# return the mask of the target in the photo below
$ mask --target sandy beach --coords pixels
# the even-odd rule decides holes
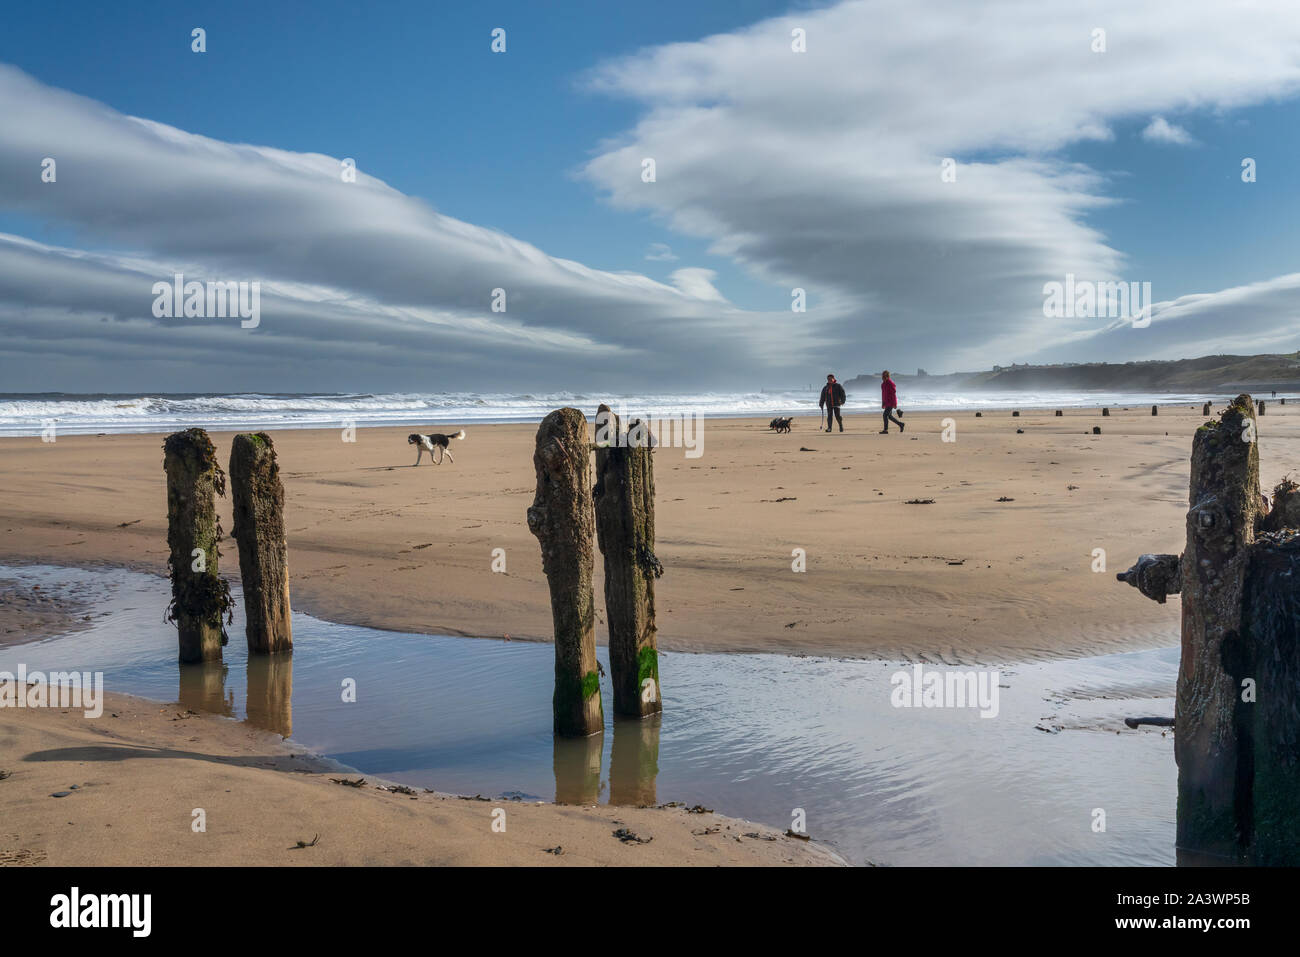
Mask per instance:
[[[467,799],[422,790],[410,795],[381,790],[383,779],[352,774],[246,724],[110,693],[102,717],[87,720],[80,712],[51,709],[7,710],[0,734],[0,865],[117,866],[162,865],[250,866],[451,865],[642,865],[835,865],[843,862],[818,843],[788,837],[776,829],[710,813],[690,813],[686,809],[559,805]],[[205,831],[194,831],[195,808],[203,809]],[[493,811],[504,811],[504,829],[493,830]],[[619,839],[613,832],[625,828],[643,841]],[[336,784],[363,778],[361,788]]]
[[[706,420],[700,458],[666,446],[656,451],[660,647],[683,651],[763,652],[975,664],[1068,657],[1175,644],[1180,605],[1151,603],[1113,578],[1142,552],[1177,551],[1183,538],[1189,448],[1202,415],[1186,406],[1111,412],[914,414],[904,434],[879,435],[876,416],[849,416],[845,433],[819,433],[810,418],[780,436],[755,419]],[[2,864],[841,864],[832,852],[765,827],[679,809],[475,801],[421,790],[412,795],[338,785],[339,767],[250,725],[142,699],[114,696],[99,720],[60,710],[8,710],[0,724]],[[350,444],[332,429],[273,432],[286,487],[293,606],[325,619],[409,632],[548,640],[551,616],[536,544],[523,520],[533,494],[533,425],[471,426],[453,464],[413,466],[406,428],[364,428]],[[124,566],[165,574],[164,482],[160,434],[0,440],[4,495],[0,502],[0,562]],[[74,630],[96,613],[93,596],[38,592],[0,581],[0,639],[10,644]],[[1271,489],[1300,453],[1300,419],[1281,406],[1260,419],[1263,485]],[[226,542],[221,571],[238,577],[234,542]],[[506,807],[508,833],[492,832],[490,810]],[[626,844],[613,836],[623,826],[654,841]],[[189,830],[195,806],[208,813],[206,834]],[[792,571],[794,549],[806,549],[807,572]],[[231,434],[213,433],[220,457],[228,456]],[[490,570],[497,549],[505,549],[506,572]],[[1092,570],[1098,547],[1106,552],[1105,573]],[[956,442],[943,442],[942,430],[955,422]],[[231,525],[229,499],[222,502],[223,528]]]
[[[1172,643],[1178,627],[1178,605],[1155,605],[1113,579],[1143,552],[1178,551],[1183,538],[1191,434],[1204,420],[1198,407],[1116,409],[1104,419],[1097,410],[1024,411],[909,414],[905,434],[878,435],[878,415],[849,415],[844,434],[818,432],[812,418],[797,419],[791,435],[770,434],[763,419],[705,420],[699,458],[667,446],[656,451],[657,552],[666,569],[657,593],[660,648],[688,651],[770,652],[965,663],[1064,657]],[[412,632],[547,640],[552,623],[538,547],[524,520],[536,484],[531,460],[535,425],[470,426],[452,464],[415,466],[405,427],[359,429],[352,444],[337,430],[275,431],[285,489],[293,608],[330,620]],[[123,565],[165,574],[165,497],[160,434],[0,439],[0,561]],[[1300,459],[1300,410],[1272,404],[1261,420],[1261,479],[1269,489]],[[227,541],[220,570],[238,578],[234,542]],[[212,433],[224,464],[232,435]],[[493,549],[504,549],[506,572],[492,572]],[[806,573],[793,572],[795,548],[806,551]],[[956,425],[956,442],[942,442],[943,419]],[[1106,571],[1094,572],[1094,549],[1105,549]],[[220,501],[224,529],[231,526],[229,498]]]

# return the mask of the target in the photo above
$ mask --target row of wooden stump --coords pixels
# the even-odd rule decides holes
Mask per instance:
[[[1264,400],[1255,400],[1258,415],[1264,415],[1266,411],[1266,404]],[[1207,417],[1211,415],[1212,403],[1208,401],[1203,404],[1202,415]],[[1102,407],[1100,413],[1102,417],[1110,417],[1110,407]],[[1152,404],[1151,409],[1151,416],[1158,416],[1159,405]],[[1057,418],[1063,416],[1063,410],[1057,409],[1054,414]],[[1017,410],[1012,410],[1011,417],[1019,417],[1021,413]],[[983,417],[983,412],[976,412],[975,417]],[[1285,398],[1279,400],[1281,405],[1285,405]]]
[[[577,408],[558,409],[546,417],[537,431],[535,457],[537,495],[527,514],[528,527],[539,540],[551,598],[555,645],[554,730],[561,735],[589,735],[603,730],[603,711],[595,647],[594,542],[602,550],[614,711],[623,716],[645,717],[662,711],[655,622],[654,581],[663,571],[654,553],[654,482],[652,449],[629,443],[617,417],[603,404],[597,412],[597,432],[610,438],[595,447],[595,484],[586,420]],[[219,660],[227,640],[226,625],[233,621],[233,598],[219,570],[221,532],[215,497],[225,495],[227,479],[206,430],[194,428],[170,434],[164,442],[164,468],[167,476],[169,569],[173,595],[166,617],[177,624],[181,663]],[[291,653],[293,647],[284,515],[284,492],[272,439],[265,432],[236,434],[232,443],[229,472],[244,601],[249,654]]]

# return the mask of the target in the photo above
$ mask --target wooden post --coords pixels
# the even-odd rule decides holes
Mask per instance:
[[[1297,713],[1297,699],[1300,695],[1300,589],[1300,533],[1294,528],[1262,536],[1251,549],[1243,606],[1243,652],[1237,673],[1233,674],[1238,696],[1239,740],[1249,751],[1243,764],[1253,769],[1246,823],[1242,836],[1250,864],[1260,866],[1293,866],[1300,862],[1300,717]],[[1247,695],[1241,684],[1247,679],[1254,679],[1253,694]]]
[[[1055,416],[1058,417],[1062,417],[1063,415],[1063,411],[1059,409],[1055,411]]]
[[[1263,416],[1266,411],[1266,404],[1264,400],[1258,400],[1258,415]]]
[[[1021,413],[1017,410],[1016,410],[1012,412],[1012,416],[1015,417],[1019,417]]]
[[[1110,411],[1108,407],[1103,407],[1100,414],[1104,417],[1110,417]]]
[[[1177,841],[1179,864],[1300,865],[1300,595],[1300,486],[1286,479],[1274,489],[1272,508],[1267,510],[1259,489],[1254,404],[1250,396],[1240,395],[1227,408],[1219,421],[1204,424],[1194,437],[1185,552],[1181,555],[1143,555],[1130,571],[1117,576],[1159,601],[1180,586],[1183,601],[1182,652],[1177,689],[1175,755],[1179,767]]]
[[[1182,654],[1177,688],[1175,756],[1179,767],[1178,849],[1197,860],[1234,860],[1239,851],[1239,835],[1249,809],[1243,806],[1238,769],[1237,686],[1224,667],[1225,654],[1231,655],[1241,633],[1243,588],[1249,547],[1253,541],[1260,504],[1257,446],[1255,442],[1254,406],[1249,395],[1237,396],[1217,422],[1206,423],[1194,434],[1185,550],[1182,559]]]
[[[238,545],[246,623],[246,635],[250,654],[292,653],[292,636],[285,531],[283,513],[285,495],[271,438],[264,433],[240,433],[233,439],[229,471],[232,489],[234,524],[232,534]]]
[[[628,439],[639,432],[622,433],[618,416],[602,403],[596,415],[596,482],[594,492],[597,537],[605,568],[604,593],[609,632],[610,663],[615,714],[642,718],[662,711],[656,637],[654,582],[664,571],[655,554],[653,457],[648,432],[643,440]]]
[[[538,427],[534,457],[537,487],[534,502],[527,512],[528,529],[538,538],[551,598],[555,645],[554,731],[561,735],[580,736],[603,732],[603,715],[596,658],[592,572],[594,561],[594,523],[589,442],[585,418],[577,408],[564,408],[551,412]]]
[[[1211,403],[1207,401],[1203,404],[1202,411],[1202,416],[1209,416],[1211,413]]]
[[[1158,415],[1158,406],[1153,404],[1151,408],[1151,414],[1153,417]]]
[[[220,659],[227,637],[224,625],[234,619],[228,583],[218,575],[219,544],[222,534],[215,506],[215,495],[225,495],[225,476],[217,463],[215,448],[205,430],[194,428],[170,434],[164,442],[164,467],[167,477],[169,569],[173,597],[165,618],[178,624],[179,660],[185,663]]]

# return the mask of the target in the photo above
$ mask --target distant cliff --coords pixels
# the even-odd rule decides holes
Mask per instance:
[[[1243,356],[1223,355],[1177,360],[1157,360],[1117,364],[1105,363],[996,366],[989,371],[940,375],[910,375],[893,373],[892,377],[900,382],[926,391],[957,392],[980,390],[1012,391],[1089,390],[1112,392],[1148,392],[1217,393],[1251,391],[1300,391],[1300,354]],[[860,375],[844,384],[847,390],[879,384],[879,372]]]

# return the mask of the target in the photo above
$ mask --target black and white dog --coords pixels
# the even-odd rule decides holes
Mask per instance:
[[[791,431],[792,417],[779,417],[772,420],[768,428],[779,433]]]
[[[417,445],[417,467],[421,462],[424,452],[428,451],[431,461],[435,464],[441,464],[444,454],[454,465],[454,458],[450,452],[449,445],[451,440],[464,440],[466,436],[465,430],[461,430],[456,433],[448,435],[444,434],[425,434],[413,433],[408,436],[408,444]],[[434,449],[438,450],[438,459],[434,458]]]

